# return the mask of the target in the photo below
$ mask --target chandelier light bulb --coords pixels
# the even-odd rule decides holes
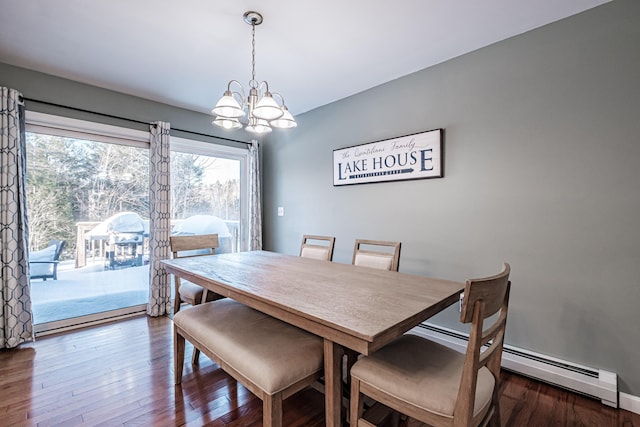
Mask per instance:
[[[238,129],[242,127],[242,125],[238,119],[236,118],[231,118],[218,116],[212,123],[218,126],[228,130],[234,129]]]

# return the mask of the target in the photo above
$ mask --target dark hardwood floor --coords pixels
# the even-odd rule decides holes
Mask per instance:
[[[110,324],[39,338],[36,343],[11,350],[0,350],[0,426],[202,426],[260,426],[262,419],[261,401],[203,356],[198,367],[185,366],[183,385],[173,386],[173,340],[171,319],[140,317]],[[594,400],[513,374],[505,372],[502,390],[501,410],[503,426],[611,426],[640,427],[640,415],[607,407]],[[307,389],[286,400],[284,404],[284,424],[288,426],[324,426],[324,397],[314,389]]]

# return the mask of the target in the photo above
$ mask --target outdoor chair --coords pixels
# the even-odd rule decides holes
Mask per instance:
[[[57,267],[59,262],[59,258],[65,245],[65,241],[59,240],[51,240],[46,248],[39,251],[34,251],[29,254],[29,269],[30,279],[43,279],[45,282],[47,278],[52,278],[53,280],[57,280]]]

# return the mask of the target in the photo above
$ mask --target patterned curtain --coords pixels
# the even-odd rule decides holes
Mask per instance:
[[[249,170],[249,213],[250,217],[249,226],[249,250],[262,250],[262,216],[261,193],[260,178],[259,155],[259,146],[257,141],[253,140],[249,147],[249,154],[248,158]]]
[[[150,127],[151,134],[150,143],[150,222],[149,234],[150,260],[149,300],[147,314],[153,317],[169,314],[171,310],[171,289],[169,276],[159,261],[170,258],[170,246],[169,237],[171,229],[170,220],[170,124],[165,122],[153,122]]]
[[[0,269],[0,348],[13,348],[24,342],[33,341],[34,337],[28,269],[28,230],[26,208],[26,153],[24,108],[19,91],[0,86]]]

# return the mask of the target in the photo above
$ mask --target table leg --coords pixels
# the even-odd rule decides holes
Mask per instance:
[[[324,339],[324,365],[325,387],[325,400],[326,422],[326,427],[337,427],[341,425],[342,391],[342,360],[343,352],[342,347],[327,339]]]

